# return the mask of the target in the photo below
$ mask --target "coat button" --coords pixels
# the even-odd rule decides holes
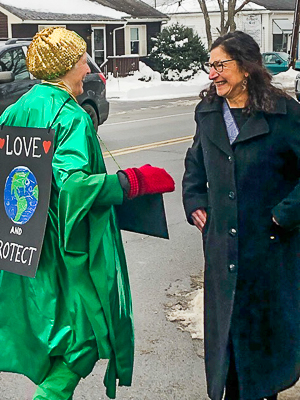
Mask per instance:
[[[238,267],[234,264],[230,264],[229,267],[229,271],[232,272],[236,272],[237,268]]]
[[[234,228],[233,228],[229,230],[229,234],[234,237],[236,236],[237,232],[238,231]]]
[[[229,155],[228,160],[231,164],[233,162],[233,158],[234,157],[230,156]]]
[[[233,200],[235,199],[235,193],[232,191],[230,191],[229,194],[229,198]]]

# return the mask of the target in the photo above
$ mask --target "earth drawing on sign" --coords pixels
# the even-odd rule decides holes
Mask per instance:
[[[6,180],[4,191],[4,204],[6,213],[8,216],[14,223],[23,225],[27,223],[33,215],[36,209],[38,201],[39,190],[36,178],[32,172],[26,166],[18,166],[12,170]]]

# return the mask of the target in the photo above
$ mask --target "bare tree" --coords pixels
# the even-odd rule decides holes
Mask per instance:
[[[221,16],[220,21],[220,26],[217,30],[221,36],[229,31],[233,31],[236,30],[235,15],[245,7],[251,0],[244,0],[241,5],[237,8],[237,0],[217,0],[219,7]],[[203,14],[205,23],[207,39],[208,43],[208,48],[210,48],[212,43],[212,39],[211,26],[210,19],[206,3],[210,0],[198,0],[201,10]]]
[[[206,5],[206,1],[204,0],[198,0],[201,10],[203,14],[205,23],[206,33],[208,44],[208,48],[210,48],[212,43],[212,40],[211,27],[209,14]]]

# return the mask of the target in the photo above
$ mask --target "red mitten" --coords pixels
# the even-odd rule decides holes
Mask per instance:
[[[164,169],[156,167],[147,164],[139,168],[129,168],[122,171],[126,174],[130,184],[130,189],[128,194],[128,198],[132,198],[146,194],[151,194],[160,193],[171,192],[175,190],[175,184],[173,179]]]

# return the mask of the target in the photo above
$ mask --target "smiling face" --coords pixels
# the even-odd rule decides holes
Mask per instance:
[[[91,72],[91,71],[87,63],[87,54],[85,53],[79,60],[72,69],[68,71],[64,77],[62,79],[71,89],[74,96],[76,97],[83,93],[83,81],[86,75]]]
[[[221,72],[216,71],[214,67],[211,68],[209,76],[209,79],[213,80],[216,87],[217,94],[222,97],[226,98],[228,102],[231,107],[245,107],[248,98],[248,94],[247,89],[244,88],[243,81],[250,75],[245,71],[241,70],[237,62],[227,53],[226,54],[225,50],[220,46],[213,49],[210,54],[210,58],[209,62],[213,63],[216,61],[233,60],[227,62],[223,64],[223,71]]]

